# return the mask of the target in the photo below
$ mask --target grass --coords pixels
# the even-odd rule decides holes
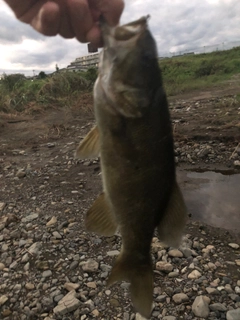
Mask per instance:
[[[160,65],[162,72],[166,89],[168,95],[174,95],[183,93],[189,91],[200,89],[210,88],[217,85],[220,85],[231,79],[233,75],[240,74],[240,47],[225,51],[218,51],[206,54],[192,55],[177,57],[168,59],[167,58],[160,61]]]
[[[20,74],[4,75],[0,82],[0,112],[10,113],[19,112],[26,112],[42,110],[54,107],[69,106],[73,105],[77,101],[78,101],[82,94],[91,90],[94,82],[92,78],[96,79],[96,70],[90,70],[87,72],[68,72],[62,73],[58,72],[49,77],[40,77],[32,79],[27,79],[24,75]]]
[[[92,91],[93,85],[97,75],[97,69],[90,69],[86,72],[57,72],[50,76],[46,76],[43,72],[39,74],[38,78],[32,79],[28,79],[23,75],[19,74],[5,75],[0,81],[0,112],[11,113],[23,112],[28,113],[39,112],[51,108],[66,106],[72,107],[84,103],[84,93]],[[171,96],[196,90],[210,89],[215,86],[225,86],[229,80],[234,81],[240,86],[240,47],[225,51],[219,51],[207,54],[191,55],[163,59],[159,62],[162,72],[165,86],[168,96]],[[240,101],[240,90],[236,100]]]

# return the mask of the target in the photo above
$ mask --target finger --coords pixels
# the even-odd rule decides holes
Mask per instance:
[[[27,0],[23,1],[15,0],[5,0],[5,1],[11,8],[15,14],[18,19],[24,22],[29,23],[30,23],[34,16],[39,12],[41,8],[47,0]]]
[[[77,39],[81,42],[85,42],[87,41],[86,36],[89,31],[93,26],[93,21],[91,13],[88,5],[88,1],[86,0],[68,0],[68,8],[71,18],[71,25]]]
[[[89,0],[89,6],[93,9],[97,9],[104,17],[109,25],[114,26],[118,24],[122,13],[124,8],[124,1],[122,0]]]
[[[46,2],[40,9],[33,18],[30,23],[34,29],[43,34],[49,36],[53,36],[57,34],[58,34],[60,26],[60,9],[57,3],[53,2]]]
[[[99,24],[97,24],[93,26],[87,34],[86,36],[87,42],[89,42],[93,44],[95,46],[99,48],[103,46],[103,43],[100,29],[98,25]]]
[[[53,1],[57,1],[60,11],[60,24],[58,33],[63,37],[66,38],[73,38],[75,35],[72,28],[71,22],[71,15],[69,14],[69,10],[67,1],[65,0],[55,0]]]

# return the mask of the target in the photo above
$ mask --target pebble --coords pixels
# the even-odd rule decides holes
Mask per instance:
[[[237,266],[240,266],[240,259],[236,259],[235,262]]]
[[[24,223],[32,222],[32,221],[37,219],[39,216],[40,215],[36,213],[32,213],[34,214],[29,215],[24,218],[23,217],[21,221]]]
[[[89,261],[84,262],[81,264],[83,271],[88,272],[96,272],[98,270],[99,264],[98,262],[92,259],[87,260]]]
[[[219,303],[216,303],[209,305],[210,310],[215,311],[219,311],[223,312],[228,310],[227,309],[223,304]]]
[[[85,168],[86,160],[76,163],[73,156],[75,146],[78,142],[76,134],[69,136],[71,144],[67,143],[65,137],[70,134],[68,128],[53,149],[46,148],[47,144],[40,136],[35,140],[39,150],[31,151],[30,146],[24,158],[24,162],[16,155],[13,159],[6,154],[2,153],[0,161],[1,200],[0,205],[0,291],[0,318],[25,320],[39,318],[44,320],[73,319],[85,320],[94,318],[99,319],[131,320],[144,318],[135,313],[131,305],[128,282],[120,282],[107,289],[107,280],[116,256],[121,252],[121,238],[118,233],[109,239],[86,231],[84,224],[84,216],[91,204],[98,187],[100,191],[99,160],[93,159]],[[205,319],[213,320],[217,319],[240,320],[240,291],[239,268],[240,264],[239,247],[240,243],[229,232],[213,229],[213,236],[210,229],[191,220],[186,229],[182,245],[177,249],[162,244],[156,236],[153,240],[152,254],[154,277],[154,308],[150,319],[175,320],[182,318],[186,320]],[[179,165],[205,162],[207,166],[212,163],[222,163],[230,158],[236,146],[208,139],[208,141],[176,141],[175,150]],[[23,174],[22,178],[16,178],[17,167],[26,167],[26,159],[31,162],[27,170],[20,170]],[[233,169],[233,161],[240,161],[240,150],[233,155],[229,164]],[[74,133],[79,132],[79,125],[74,123]],[[194,108],[195,103],[181,108]],[[182,124],[179,118],[178,127]]]
[[[35,287],[33,283],[26,283],[25,288],[29,290],[33,290]]]
[[[57,223],[57,219],[54,215],[46,224],[46,226],[50,227],[51,226],[55,225]]]
[[[68,283],[70,282],[64,284],[64,288],[68,290],[69,292],[73,290],[77,290],[80,286],[80,284],[74,283]]]
[[[229,320],[239,320],[240,318],[240,308],[237,309],[233,310],[231,310],[227,311],[226,315],[226,319]]]
[[[120,251],[116,250],[111,250],[113,251],[109,251],[108,250],[107,255],[111,257],[118,256],[120,253]]]
[[[53,310],[54,313],[58,316],[62,316],[70,312],[74,311],[80,306],[81,302],[76,297],[76,292],[73,290],[72,290],[58,302],[58,304]]]
[[[180,304],[184,302],[186,302],[190,299],[189,298],[185,293],[181,293],[177,294],[173,295],[173,296],[172,298],[175,303]]]
[[[197,270],[193,270],[188,276],[189,279],[196,279],[200,278],[202,274]]]
[[[197,296],[194,301],[192,306],[192,310],[195,316],[202,318],[207,319],[209,314],[209,302],[210,302],[208,298],[201,295],[199,296]]]
[[[234,243],[230,243],[228,244],[229,246],[230,247],[237,250],[237,248],[238,250],[240,246],[238,244]]]
[[[0,211],[3,211],[4,207],[5,209],[6,203],[2,202],[0,202],[0,203]]]
[[[43,278],[47,278],[52,276],[52,271],[51,270],[47,270],[43,272],[42,275]]]
[[[169,251],[168,254],[170,257],[177,257],[182,258],[183,257],[183,253],[179,250],[177,249],[173,249]]]
[[[32,244],[28,250],[28,254],[29,253],[32,255],[38,255],[40,254],[40,250],[42,246],[43,245],[39,242],[35,242],[37,243]]]
[[[2,295],[1,297],[0,295],[0,306],[4,305],[8,300],[8,297],[6,295]]]
[[[173,265],[167,262],[163,261],[158,261],[156,264],[156,270],[158,270],[166,273],[170,273],[173,269],[174,268]]]

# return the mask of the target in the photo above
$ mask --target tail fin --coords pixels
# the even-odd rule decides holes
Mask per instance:
[[[121,253],[117,259],[113,267],[109,278],[107,284],[109,286],[118,281],[122,281],[124,280],[130,282],[130,290],[132,302],[135,308],[143,317],[148,318],[150,317],[152,309],[153,295],[153,276],[151,259],[149,256],[149,261],[144,261],[144,263],[138,260],[134,260],[133,257],[130,257]]]
[[[184,200],[183,196],[177,182],[176,182],[173,189],[169,202],[168,206],[166,210],[163,218],[158,226],[159,239],[170,246],[177,247],[181,244],[182,233],[184,228],[187,221],[187,209]]]

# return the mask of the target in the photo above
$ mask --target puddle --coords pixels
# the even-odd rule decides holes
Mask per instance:
[[[240,174],[227,175],[210,171],[208,172],[194,172],[180,171],[178,174],[178,180],[183,192],[189,212],[191,213],[193,220],[201,221],[209,225],[239,232],[240,230]]]

